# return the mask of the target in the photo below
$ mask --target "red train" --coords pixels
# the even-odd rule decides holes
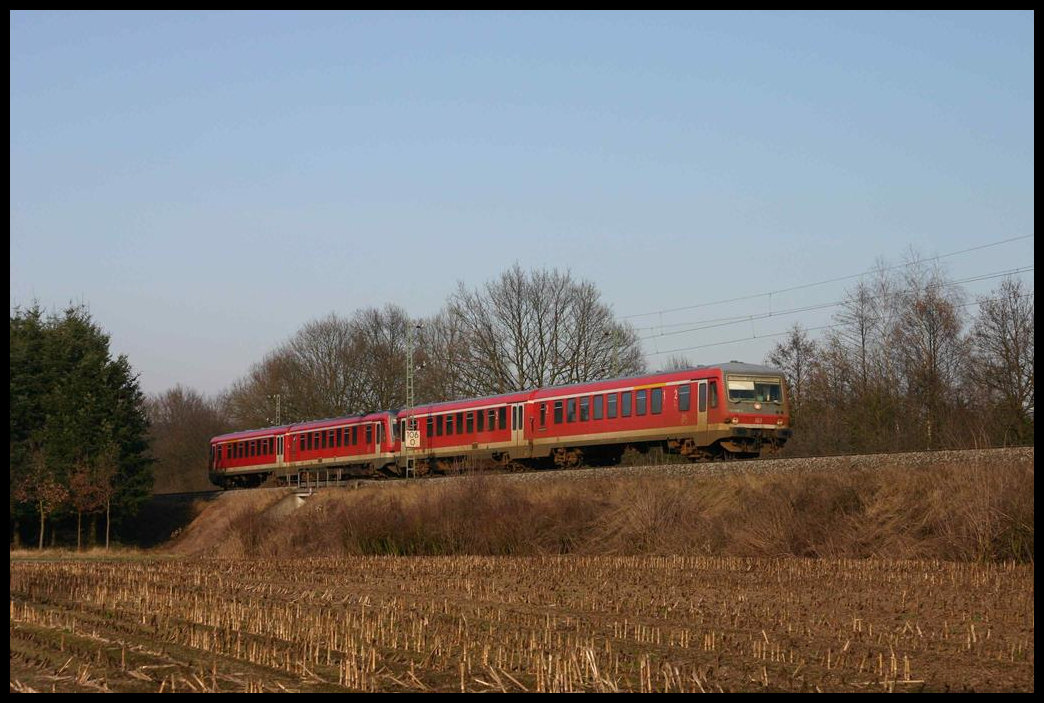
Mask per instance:
[[[752,458],[781,448],[790,436],[789,403],[782,371],[762,366],[733,362],[725,364],[509,393],[495,396],[422,405],[410,409],[328,419],[221,435],[211,440],[209,480],[223,488],[258,485],[270,479],[292,484],[357,477],[397,476],[455,472],[472,468],[563,467],[617,464],[628,447],[641,451],[657,448],[695,461],[728,458]]]

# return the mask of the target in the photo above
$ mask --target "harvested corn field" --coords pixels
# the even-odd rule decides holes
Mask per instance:
[[[120,692],[442,691],[447,692],[557,691],[710,692],[768,691],[883,692],[1034,691],[1033,565],[914,561],[682,556],[565,556],[509,557],[443,556],[239,560],[191,558],[11,560],[11,691]]]

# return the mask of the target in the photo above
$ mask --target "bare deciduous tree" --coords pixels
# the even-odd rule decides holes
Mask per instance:
[[[361,413],[401,406],[405,399],[404,360],[406,315],[399,307],[389,305],[382,309],[359,310],[349,320],[333,314],[306,324],[288,341],[251,368],[247,377],[234,383],[223,399],[223,408],[233,427],[260,427],[283,423]]]
[[[154,493],[186,492],[211,489],[211,485],[207,479],[207,469],[209,458],[209,439],[228,430],[230,426],[217,404],[195,391],[178,385],[164,393],[148,399],[146,407],[150,423],[149,438],[154,460]]]
[[[967,346],[962,335],[961,292],[949,284],[938,269],[930,269],[913,262],[908,268],[898,321],[894,332],[896,353],[905,377],[908,402],[923,411],[923,444],[916,448],[933,448],[944,431],[943,423],[949,419],[949,412],[953,410],[963,366],[967,359]]]
[[[767,358],[767,362],[783,371],[788,385],[792,412],[796,416],[800,414],[800,409],[804,399],[805,387],[817,354],[817,345],[799,324],[794,324],[785,340],[778,343]]]
[[[1010,278],[1003,281],[997,291],[978,299],[979,311],[970,333],[974,362],[971,376],[976,387],[984,391],[980,397],[987,399],[996,406],[999,426],[1004,429],[999,441],[1021,443],[1033,437],[1033,424],[1031,414],[1034,403],[1034,306],[1031,292],[1027,293],[1020,281]]]
[[[461,283],[446,310],[463,332],[463,340],[458,357],[460,386],[468,394],[482,395],[603,378],[620,373],[636,373],[644,370],[644,362],[632,329],[616,321],[593,284],[575,280],[567,273],[541,271],[527,274],[517,264],[482,289],[470,291]]]

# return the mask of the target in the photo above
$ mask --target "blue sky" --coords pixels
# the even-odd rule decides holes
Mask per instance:
[[[214,396],[312,319],[392,303],[421,318],[435,314],[459,284],[476,289],[517,262],[526,270],[557,269],[597,285],[606,304],[639,329],[652,369],[675,354],[700,364],[735,359],[759,363],[794,322],[814,331],[830,323],[834,303],[876,264],[900,265],[911,252],[937,260],[971,298],[996,288],[1005,272],[1033,282],[1033,12],[11,12],[11,304],[59,310],[70,302],[87,304],[117,353],[127,354],[146,394],[181,385]]]

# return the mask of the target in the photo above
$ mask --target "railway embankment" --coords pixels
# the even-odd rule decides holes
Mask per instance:
[[[370,482],[360,481],[341,487],[319,488],[306,497],[288,488],[231,491],[197,505],[196,517],[160,548],[177,554],[222,557],[290,557],[359,554],[657,554],[922,559],[1031,562],[1033,558],[1033,447],[1012,449],[802,458],[696,464],[670,464]]]

